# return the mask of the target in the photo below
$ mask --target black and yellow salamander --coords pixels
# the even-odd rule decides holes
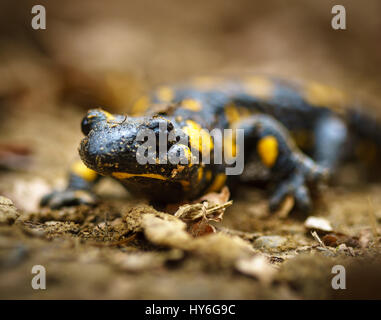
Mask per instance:
[[[101,109],[89,110],[82,122],[83,139],[79,148],[81,160],[72,165],[67,190],[53,192],[42,199],[41,204],[54,208],[93,202],[95,198],[91,190],[102,176],[109,176],[119,181],[133,194],[142,194],[154,202],[167,203],[194,199],[208,192],[218,191],[225,185],[239,180],[240,175],[228,175],[226,169],[239,154],[247,165],[254,161],[262,174],[274,186],[269,203],[271,211],[277,209],[287,195],[294,196],[296,207],[304,211],[311,210],[310,187],[317,183],[326,181],[335,171],[341,160],[354,150],[354,141],[372,141],[376,149],[381,149],[381,128],[376,120],[364,112],[341,91],[316,83],[300,83],[259,75],[252,75],[237,78],[201,77],[173,86],[161,86],[149,95],[141,97],[133,106],[131,116],[111,114]],[[151,130],[158,141],[161,132],[166,137],[164,158],[174,155],[182,155],[191,160],[197,155],[202,160],[176,163],[162,161],[163,154],[158,150],[150,150],[154,161],[143,164],[137,161],[138,149],[147,141],[137,139],[139,132],[145,129]],[[209,133],[214,129],[229,129],[234,129],[219,142]],[[168,139],[172,130],[186,138],[186,142],[179,143],[178,139]],[[217,162],[214,151],[222,151],[230,161]],[[236,143],[236,128],[244,133],[242,146]],[[210,161],[203,161],[203,154],[210,154]]]

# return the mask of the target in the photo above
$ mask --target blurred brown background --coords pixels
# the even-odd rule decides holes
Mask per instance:
[[[1,90],[21,90],[17,86],[31,87],[45,96],[48,90],[59,90],[52,95],[89,106],[93,103],[100,103],[119,108],[124,108],[143,86],[179,79],[193,75],[226,71],[259,70],[281,75],[317,80],[373,95],[379,95],[381,83],[381,1],[371,0],[365,2],[344,0],[340,2],[347,10],[347,31],[336,31],[331,28],[331,9],[338,1],[293,0],[289,1],[276,0],[264,1],[240,0],[176,1],[172,0],[106,1],[24,1],[3,1],[1,12]],[[47,12],[47,30],[31,29],[31,7],[36,4],[45,5]]]

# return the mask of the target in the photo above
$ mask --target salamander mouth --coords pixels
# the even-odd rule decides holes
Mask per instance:
[[[150,180],[152,181],[153,180],[159,183],[160,181],[164,184],[172,184],[177,183],[183,186],[184,187],[189,187],[190,183],[187,179],[183,178],[180,178],[176,179],[176,178],[155,173],[135,173],[119,172],[115,172],[110,175],[120,181],[128,181],[143,182],[143,183]]]
[[[185,196],[185,192],[189,192],[190,186],[190,181],[183,179],[176,179],[158,174],[116,172],[110,175],[116,179],[126,187],[132,194],[149,196],[152,200],[160,202],[175,202]]]

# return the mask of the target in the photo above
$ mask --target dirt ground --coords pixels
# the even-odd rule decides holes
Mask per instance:
[[[104,180],[96,189],[102,201],[95,207],[84,206],[53,210],[38,207],[39,198],[51,190],[65,187],[66,170],[76,157],[81,134],[79,124],[87,108],[102,105],[114,112],[128,112],[128,105],[144,90],[159,83],[210,73],[260,71],[287,77],[306,78],[341,87],[369,101],[375,114],[381,110],[381,66],[380,53],[381,19],[375,14],[381,10],[379,2],[371,0],[365,9],[352,0],[345,3],[349,12],[348,29],[340,34],[330,28],[332,1],[295,1],[287,7],[281,1],[267,1],[261,4],[251,1],[193,1],[182,6],[177,1],[164,1],[165,5],[146,1],[115,1],[107,8],[99,2],[83,1],[80,8],[71,0],[63,7],[46,4],[49,19],[47,30],[40,32],[24,26],[29,17],[31,2],[25,0],[17,8],[9,2],[1,20],[0,99],[0,196],[0,299],[310,299],[381,298],[381,180],[371,179],[363,163],[343,165],[333,184],[320,190],[312,216],[322,218],[327,227],[305,222],[308,217],[287,209],[271,215],[267,209],[268,193],[261,188],[242,184],[232,198],[234,204],[227,208],[221,221],[211,221],[211,217],[193,220],[156,210],[144,199],[134,198],[114,181]],[[46,268],[47,290],[32,290],[33,265],[42,265]],[[331,285],[333,265],[343,265],[346,269],[346,290],[334,290]],[[227,202],[226,195],[214,195],[210,199]]]

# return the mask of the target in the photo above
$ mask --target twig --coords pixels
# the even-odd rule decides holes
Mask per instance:
[[[174,214],[174,216],[188,220],[196,220],[204,216],[205,217],[209,218],[212,214],[220,210],[223,210],[232,205],[233,201],[231,200],[223,204],[212,205],[211,207],[207,208],[206,207],[204,203],[200,204],[187,205],[180,207],[178,211]]]
[[[125,244],[135,239],[137,234],[136,233],[132,235],[131,236],[118,241],[108,242],[102,242],[88,241],[87,243],[94,246],[103,247],[109,247],[116,246],[120,245]]]
[[[311,234],[316,241],[325,249],[328,249],[322,241],[316,232],[317,231],[312,231]]]

